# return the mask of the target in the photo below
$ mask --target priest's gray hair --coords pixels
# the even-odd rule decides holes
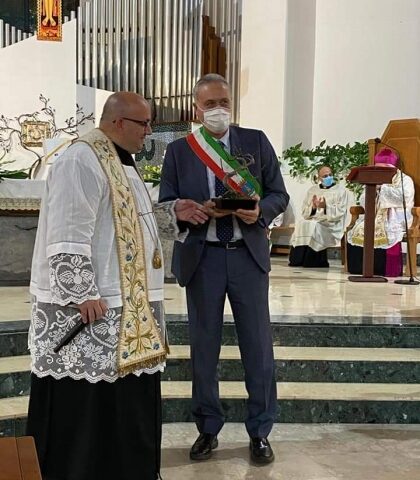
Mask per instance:
[[[230,86],[226,79],[221,75],[220,74],[212,73],[208,73],[199,79],[193,88],[192,92],[194,100],[198,99],[197,98],[198,91],[202,86],[210,83],[219,82],[227,86],[230,92]]]

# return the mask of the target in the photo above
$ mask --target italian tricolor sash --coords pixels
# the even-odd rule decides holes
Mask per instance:
[[[148,299],[147,276],[143,235],[130,183],[113,144],[101,130],[95,129],[78,140],[87,143],[93,150],[107,178],[111,194],[112,208],[119,264],[121,292],[123,305],[121,318],[117,356],[118,371],[122,376],[139,369],[146,368],[152,368],[165,360],[168,349],[160,329],[151,309]]]
[[[211,169],[216,176],[222,181],[228,176],[227,183],[234,191],[241,195],[248,197],[252,197],[256,194],[261,195],[261,187],[256,178],[252,176],[248,169],[242,165],[231,155],[202,127],[187,136],[186,139],[190,147],[193,151],[207,167]]]

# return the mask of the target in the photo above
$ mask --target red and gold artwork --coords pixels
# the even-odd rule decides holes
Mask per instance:
[[[37,40],[62,41],[62,22],[61,18],[62,14],[62,0],[38,0],[37,21]]]

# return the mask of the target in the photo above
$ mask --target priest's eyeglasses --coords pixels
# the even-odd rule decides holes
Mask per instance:
[[[150,128],[151,128],[151,121],[149,120],[138,120],[126,117],[120,117],[125,120],[131,121],[139,125],[145,129]],[[117,120],[115,120],[111,123],[116,123]]]

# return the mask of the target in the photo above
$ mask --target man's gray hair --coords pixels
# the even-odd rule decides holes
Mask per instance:
[[[199,89],[204,85],[215,82],[219,82],[227,86],[230,92],[230,86],[226,79],[221,75],[220,74],[212,73],[208,73],[199,79],[193,88],[192,92],[194,100],[198,99],[197,98],[197,94]]]

